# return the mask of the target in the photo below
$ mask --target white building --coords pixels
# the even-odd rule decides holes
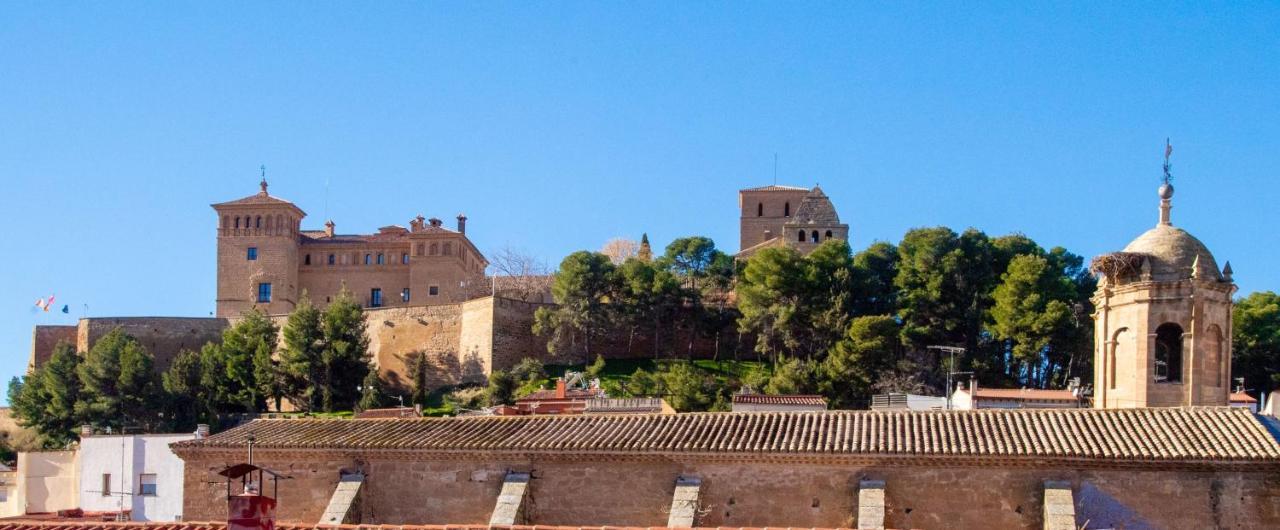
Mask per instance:
[[[958,410],[987,409],[991,408],[1012,409],[1032,408],[1037,409],[1080,408],[1085,407],[1085,402],[1071,390],[1053,390],[1020,388],[1016,389],[999,389],[979,387],[975,381],[971,381],[967,389],[963,384],[958,385],[952,396],[951,408]]]
[[[175,521],[181,519],[183,499],[183,462],[170,450],[169,443],[196,438],[194,434],[141,434],[137,435],[95,435],[82,437],[79,450],[79,486],[80,508],[87,512],[130,512],[130,518],[135,521]]]
[[[898,393],[872,395],[871,410],[918,410],[922,411],[937,410],[945,410],[947,402],[946,397]]]

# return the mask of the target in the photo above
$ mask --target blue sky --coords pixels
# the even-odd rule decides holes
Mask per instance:
[[[994,235],[1021,231],[1047,246],[1060,245],[1087,257],[1120,248],[1156,222],[1160,158],[1165,137],[1173,137],[1176,194],[1173,218],[1233,265],[1241,291],[1280,290],[1276,168],[1280,147],[1280,6],[1274,3],[763,3],[548,3],[5,3],[0,6],[0,212],[6,259],[0,259],[0,376],[24,371],[34,324],[72,323],[86,308],[89,315],[209,315],[214,303],[214,203],[256,192],[259,166],[265,164],[273,194],[293,200],[309,213],[303,226],[316,229],[330,216],[342,232],[366,232],[416,216],[470,216],[468,232],[483,251],[511,244],[555,262],[568,252],[647,232],[658,246],[682,235],[709,235],[731,252],[737,241],[736,189],[771,183],[776,152],[779,183],[822,186],[835,202],[857,249],[920,226],[978,227]],[[33,301],[54,292],[73,315],[30,313]]]

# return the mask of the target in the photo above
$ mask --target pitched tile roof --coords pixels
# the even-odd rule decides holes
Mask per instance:
[[[476,453],[513,452],[521,453],[643,455],[670,453],[758,456],[837,457],[944,457],[1082,461],[1210,464],[1215,463],[1280,464],[1280,443],[1248,409],[1226,407],[1130,409],[1038,409],[946,411],[853,411],[544,416],[345,420],[339,419],[257,420],[204,439],[179,442],[171,445],[180,455],[206,448],[242,449],[250,432],[256,437],[255,447],[266,449],[349,449]]]
[[[390,408],[380,408],[370,409],[358,412],[353,416],[358,419],[379,418],[408,418],[421,417],[421,413],[416,409],[412,407],[394,407]]]
[[[1244,392],[1234,392],[1230,394],[1229,401],[1232,403],[1256,403],[1259,401],[1257,399]]]
[[[103,522],[81,521],[42,521],[19,518],[0,519],[0,530],[227,530],[228,526],[225,522]],[[273,527],[279,530],[532,530],[534,526],[477,525],[410,525],[344,524],[340,525],[328,524],[310,524],[276,521]],[[645,528],[641,527],[560,526],[537,525],[537,530],[624,530],[667,530],[666,527]],[[737,528],[718,527],[696,527],[687,530],[741,530]],[[842,530],[813,528],[808,530]]]
[[[820,395],[774,395],[752,394],[736,394],[732,396],[732,403],[737,404],[791,405],[820,406],[825,407],[827,403],[826,399]]]

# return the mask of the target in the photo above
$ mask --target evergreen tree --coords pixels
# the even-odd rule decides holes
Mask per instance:
[[[774,366],[774,370],[763,389],[765,394],[778,395],[808,394],[813,391],[814,375],[812,365],[807,361],[797,358],[784,358]]]
[[[429,367],[426,354],[422,352],[413,352],[405,356],[405,366],[409,376],[412,386],[411,401],[416,404],[426,405],[429,397],[429,389],[428,373]]]
[[[661,389],[668,403],[679,412],[703,411],[708,410],[715,396],[708,392],[708,388],[714,388],[714,381],[710,380],[689,362],[682,361],[671,363],[657,375]]]
[[[298,409],[310,412],[321,409],[319,386],[325,383],[323,365],[324,337],[320,311],[314,307],[305,292],[293,311],[289,316],[283,330],[284,343],[281,354],[280,371],[282,375],[283,394]]]
[[[322,316],[324,340],[323,361],[323,385],[321,389],[321,409],[327,412],[338,410],[351,410],[359,400],[358,388],[366,376],[371,362],[368,350],[369,340],[366,334],[366,324],[362,308],[344,287],[337,297],[325,309]]]
[[[257,356],[266,356],[268,365],[271,354],[275,349],[279,330],[270,319],[256,309],[243,313],[240,320],[223,332],[220,348],[224,364],[223,369],[226,376],[226,402],[222,404],[230,410],[253,412],[264,410],[267,396],[262,392],[264,386],[271,390],[274,386],[274,377],[269,373],[262,374],[269,380],[260,385],[257,378],[258,368]]]
[[[174,432],[183,432],[191,430],[201,421],[210,422],[214,419],[215,411],[212,406],[210,394],[202,383],[202,366],[200,353],[184,349],[173,361],[170,367],[162,376],[162,388],[164,392],[165,416],[168,429]]]
[[[1253,292],[1243,299],[1237,300],[1233,311],[1232,348],[1232,377],[1244,377],[1245,388],[1256,395],[1265,394],[1280,387],[1280,295],[1272,291]]]
[[[87,354],[77,370],[82,388],[82,395],[75,407],[76,414],[85,421],[100,427],[109,427],[118,430],[127,425],[149,429],[157,425],[160,419],[156,406],[159,386],[158,378],[154,371],[152,357],[138,341],[117,328],[100,338]]]
[[[76,434],[84,418],[75,408],[81,398],[81,385],[78,374],[81,357],[69,343],[62,342],[55,346],[54,353],[45,364],[24,378],[11,379],[8,395],[11,410],[19,425],[33,429],[39,433],[42,442],[51,448],[60,448],[76,439]]]
[[[994,291],[995,304],[991,311],[991,332],[994,338],[1010,342],[1009,352],[1019,367],[1017,375],[1031,387],[1045,387],[1060,368],[1046,354],[1053,346],[1053,338],[1061,336],[1060,330],[1073,324],[1069,303],[1074,294],[1073,286],[1057,271],[1053,270],[1048,260],[1038,255],[1019,255],[1012,258],[1000,284]]]
[[[388,401],[386,387],[376,368],[370,367],[367,372],[366,376],[361,385],[361,393],[358,405],[361,410],[368,410],[386,406]]]
[[[763,248],[749,259],[739,279],[736,289],[738,300],[738,307],[743,316],[739,319],[740,332],[756,335],[756,352],[774,357],[799,348],[805,332],[801,305],[806,301],[807,287],[804,258],[792,248]]]
[[[646,262],[653,262],[653,252],[648,238],[647,233],[643,233],[642,236],[639,249],[636,256],[640,260]]]
[[[894,280],[897,274],[898,250],[896,246],[885,242],[876,242],[853,257],[853,290],[855,295],[852,302],[852,313],[857,316],[880,315],[893,315],[897,310],[897,294],[894,284]]]
[[[496,370],[490,373],[485,395],[488,406],[511,405],[514,401],[515,392],[518,385],[517,379],[508,372],[500,370]]]
[[[535,315],[534,331],[537,335],[550,338],[548,345],[550,353],[561,353],[567,345],[574,345],[576,336],[581,336],[584,351],[589,357],[594,353],[592,348],[595,338],[604,333],[611,322],[611,309],[607,303],[611,296],[616,295],[618,282],[616,268],[606,255],[580,251],[571,254],[563,260],[552,284],[552,295],[558,305],[554,308],[539,308]]]
[[[860,316],[852,320],[844,338],[834,346],[820,367],[820,390],[829,400],[833,408],[867,408],[874,384],[892,373],[901,357],[898,324],[890,315]]]

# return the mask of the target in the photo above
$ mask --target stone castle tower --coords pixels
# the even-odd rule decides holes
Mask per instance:
[[[773,246],[789,246],[803,253],[809,253],[822,242],[831,239],[848,240],[848,225],[841,223],[835,208],[827,195],[817,186],[811,189],[791,186],[772,185],[762,187],[739,190],[740,222],[740,250],[736,257],[745,258],[761,249]]]
[[[255,306],[268,314],[278,314],[291,312],[298,300],[299,249],[298,245],[300,222],[306,214],[293,203],[268,195],[265,177],[260,184],[260,193],[236,200],[212,205],[219,217],[217,236],[217,316],[235,316]]]
[[[1117,408],[1228,405],[1230,381],[1232,294],[1236,291],[1229,262],[1221,271],[1206,246],[1186,231],[1171,225],[1170,215],[1173,187],[1167,182],[1159,188],[1160,210],[1159,223],[1130,243],[1123,251],[1096,257],[1091,267],[1101,278],[1093,300],[1095,325],[1094,400],[1096,408]]]

